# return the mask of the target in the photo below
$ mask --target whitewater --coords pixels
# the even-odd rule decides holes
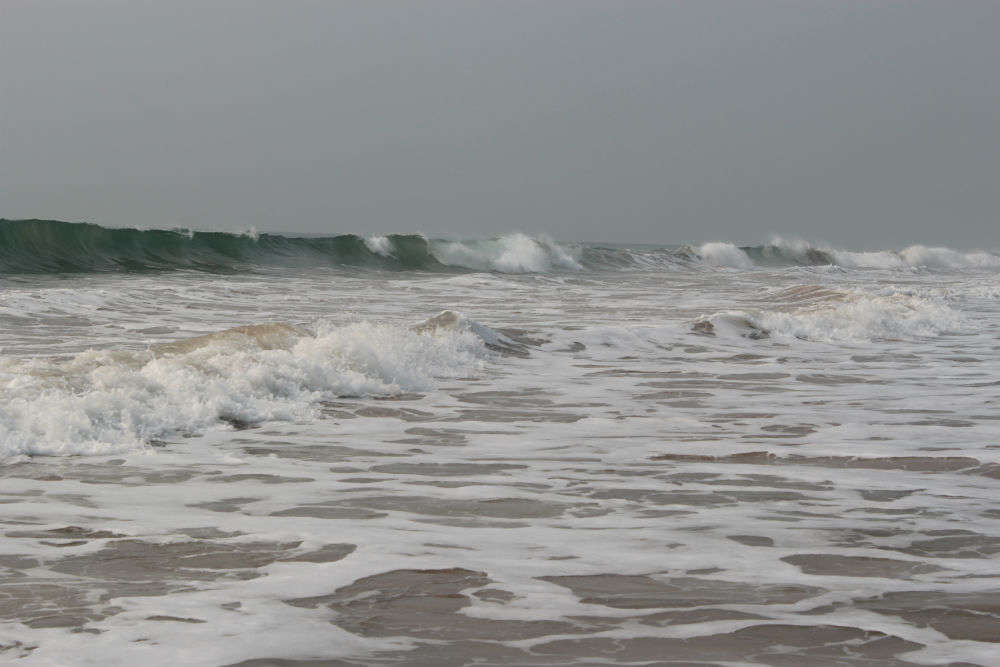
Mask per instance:
[[[488,239],[435,239],[419,234],[302,236],[104,227],[82,223],[0,220],[0,662],[29,665],[534,665],[992,665],[1000,663],[1000,333],[1000,257],[995,249],[956,249],[913,244],[868,251],[779,238],[755,245],[724,242],[651,245],[569,242],[515,232]]]

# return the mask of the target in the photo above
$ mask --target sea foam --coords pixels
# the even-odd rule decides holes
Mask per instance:
[[[231,424],[252,424],[264,421],[308,419],[315,415],[316,401],[342,396],[384,395],[432,389],[436,378],[466,374],[479,370],[491,354],[485,344],[500,341],[500,335],[485,326],[457,315],[449,326],[421,330],[366,322],[337,326],[320,322],[314,333],[286,324],[253,325],[179,341],[142,351],[90,350],[66,359],[3,359],[0,363],[0,385],[4,393],[0,408],[0,457],[31,455],[105,454],[141,447],[154,440]]]
[[[491,240],[462,242],[458,241],[432,242],[431,252],[442,264],[478,270],[495,271],[506,273],[544,273],[556,270],[581,270],[582,266],[571,250],[545,238],[533,238],[521,233],[514,233]]]
[[[718,242],[705,243],[697,249],[698,254],[704,263],[710,266],[746,269],[754,266],[753,262],[745,252],[733,244]]]
[[[803,307],[724,311],[699,320],[712,324],[711,328],[695,323],[695,328],[723,335],[736,335],[753,338],[797,339],[822,342],[853,343],[895,339],[899,340],[938,336],[943,334],[963,331],[967,325],[961,314],[942,302],[907,293],[870,294],[847,292],[840,297],[820,299]]]

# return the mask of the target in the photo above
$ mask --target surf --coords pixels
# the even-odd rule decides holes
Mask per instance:
[[[276,268],[298,269],[333,268],[349,271],[431,272],[450,273],[486,272],[508,274],[573,274],[583,272],[650,271],[660,272],[777,270],[796,267],[836,267],[843,270],[920,271],[943,272],[1000,271],[1000,256],[985,250],[964,251],[913,244],[902,249],[858,252],[776,237],[764,245],[738,245],[720,240],[699,245],[622,245],[559,242],[547,237],[514,232],[485,239],[432,239],[420,234],[301,236],[266,233],[114,228],[83,222],[0,219],[0,274],[142,273],[183,270],[228,274],[260,271]]]
[[[308,326],[279,322],[246,325],[151,346],[146,349],[87,350],[67,358],[0,358],[0,459],[21,455],[98,455],[141,449],[159,440],[239,425],[244,426],[270,421],[310,420],[316,417],[319,402],[344,397],[392,396],[401,393],[433,390],[440,379],[480,373],[487,362],[517,348],[517,343],[487,326],[450,310],[410,327],[364,320],[336,325],[323,320]]]

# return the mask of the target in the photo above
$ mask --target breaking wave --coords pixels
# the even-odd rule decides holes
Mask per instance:
[[[504,347],[509,341],[500,333],[450,311],[410,328],[365,322],[336,326],[320,323],[314,331],[284,323],[249,325],[140,350],[90,350],[66,359],[0,359],[0,459],[18,455],[61,455],[104,454],[138,448],[156,440],[230,424],[245,425],[266,421],[307,419],[316,414],[319,402],[341,396],[387,395],[432,389],[437,378],[465,375],[478,369],[494,354],[487,347]]]
[[[1000,256],[984,251],[962,252],[948,248],[914,245],[901,250],[889,250],[870,252],[859,252],[814,246],[804,241],[793,241],[776,238],[766,245],[738,247],[728,243],[707,243],[694,250],[694,254],[707,264],[742,269],[757,267],[817,266],[829,265],[857,269],[912,269],[941,270],[1000,269]]]
[[[964,331],[966,324],[961,314],[940,301],[900,292],[870,294],[848,290],[835,290],[818,286],[801,286],[782,291],[765,299],[769,307],[753,310],[726,311],[702,318],[693,323],[691,331],[705,335],[738,336],[754,339],[803,340],[836,343],[859,343],[883,340],[908,340]]]
[[[547,239],[536,239],[520,233],[516,233],[490,240],[466,242],[440,241],[432,242],[432,252],[443,264],[483,271],[497,271],[505,273],[544,273],[561,270],[577,271],[582,269],[580,249],[565,247]]]
[[[240,234],[183,230],[148,230],[108,228],[93,224],[40,220],[0,220],[0,274],[98,272],[135,272],[183,269],[217,272],[242,272],[267,267],[350,267],[397,271],[483,271],[503,273],[548,273],[627,270],[665,271],[678,270],[746,270],[800,266],[835,266],[858,269],[955,271],[960,270],[1000,270],[1000,256],[986,251],[962,252],[947,248],[914,245],[901,250],[858,252],[817,246],[804,242],[776,238],[764,246],[739,246],[721,241],[700,245],[618,247],[595,244],[568,244],[518,233],[478,240],[429,239],[419,233],[364,237],[352,234],[321,237],[306,237],[250,232]]]

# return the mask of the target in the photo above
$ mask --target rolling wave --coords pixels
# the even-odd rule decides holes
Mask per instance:
[[[913,270],[945,270],[1000,269],[1000,256],[984,251],[962,252],[948,248],[913,245],[901,250],[888,250],[869,252],[860,252],[816,246],[803,241],[792,241],[776,238],[766,245],[738,247],[728,243],[709,243],[692,250],[694,254],[707,264],[737,269],[798,266],[836,266],[853,269]]]
[[[440,378],[464,376],[479,371],[487,361],[517,344],[489,327],[449,310],[411,328],[364,321],[340,326],[320,321],[312,330],[286,323],[264,323],[247,325],[137,350],[119,349],[89,350],[67,358],[26,358],[0,357],[0,461],[22,455],[71,455],[106,454],[142,448],[157,440],[223,427],[314,418],[322,411],[321,401],[347,396],[387,395],[433,389]]]
[[[631,270],[650,271],[703,270],[748,270],[803,266],[834,266],[859,270],[1000,270],[1000,256],[986,251],[963,252],[947,248],[915,245],[897,251],[855,252],[777,238],[765,245],[741,246],[721,241],[700,245],[616,247],[606,245],[558,243],[550,239],[514,233],[483,240],[429,239],[419,233],[364,237],[352,234],[321,237],[304,237],[250,232],[241,234],[182,230],[140,230],[47,220],[0,220],[0,274],[159,271],[183,269],[226,273],[248,271],[266,267],[304,267],[329,266],[396,271],[543,273]]]
[[[105,228],[94,224],[39,220],[1,220],[0,225],[0,273],[128,272],[185,269],[221,272],[232,272],[270,265],[331,265],[366,266],[403,270],[437,269],[442,265],[430,254],[427,240],[419,235],[391,235],[376,243],[352,234],[318,238],[290,237],[271,234],[122,229]]]
[[[967,330],[967,321],[960,312],[953,309],[944,301],[893,290],[876,293],[868,293],[856,290],[841,290],[815,285],[802,285],[779,291],[762,299],[762,308],[719,312],[695,321],[691,331],[704,335],[738,336],[753,339],[800,340],[833,343],[870,343],[876,341],[895,341],[934,337]]]

